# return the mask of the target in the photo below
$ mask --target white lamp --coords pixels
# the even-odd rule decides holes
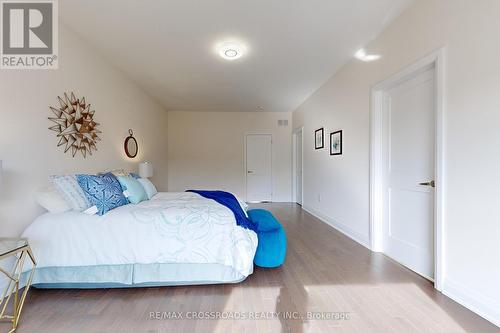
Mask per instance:
[[[148,178],[153,176],[153,167],[151,163],[147,162],[143,162],[139,164],[139,176],[142,178]]]

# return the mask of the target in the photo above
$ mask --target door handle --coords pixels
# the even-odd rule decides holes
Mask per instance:
[[[252,174],[254,172],[250,170],[247,171],[248,174]]]
[[[434,188],[435,186],[435,182],[433,179],[432,181],[419,183],[419,185],[425,186],[429,186]]]

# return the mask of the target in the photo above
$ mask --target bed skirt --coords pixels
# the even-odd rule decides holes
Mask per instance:
[[[242,275],[231,267],[218,264],[184,264],[170,263],[168,264],[140,264],[118,265],[81,266],[69,267],[48,267],[36,268],[32,284],[34,288],[49,289],[84,289],[117,288],[152,287],[165,286],[218,284],[242,282],[247,277]]]

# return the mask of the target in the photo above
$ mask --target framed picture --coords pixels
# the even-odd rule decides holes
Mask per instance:
[[[320,149],[324,148],[324,128],[320,128],[315,131],[315,149]]]
[[[342,153],[342,130],[340,130],[330,134],[330,155],[341,155]]]

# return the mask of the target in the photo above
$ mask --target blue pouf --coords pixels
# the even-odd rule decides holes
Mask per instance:
[[[282,226],[273,215],[271,212],[263,209],[253,209],[248,211],[249,218],[257,225],[258,245],[254,261],[255,265],[266,268],[272,268],[280,266],[284,263],[286,255],[286,250],[287,244],[285,231]]]

